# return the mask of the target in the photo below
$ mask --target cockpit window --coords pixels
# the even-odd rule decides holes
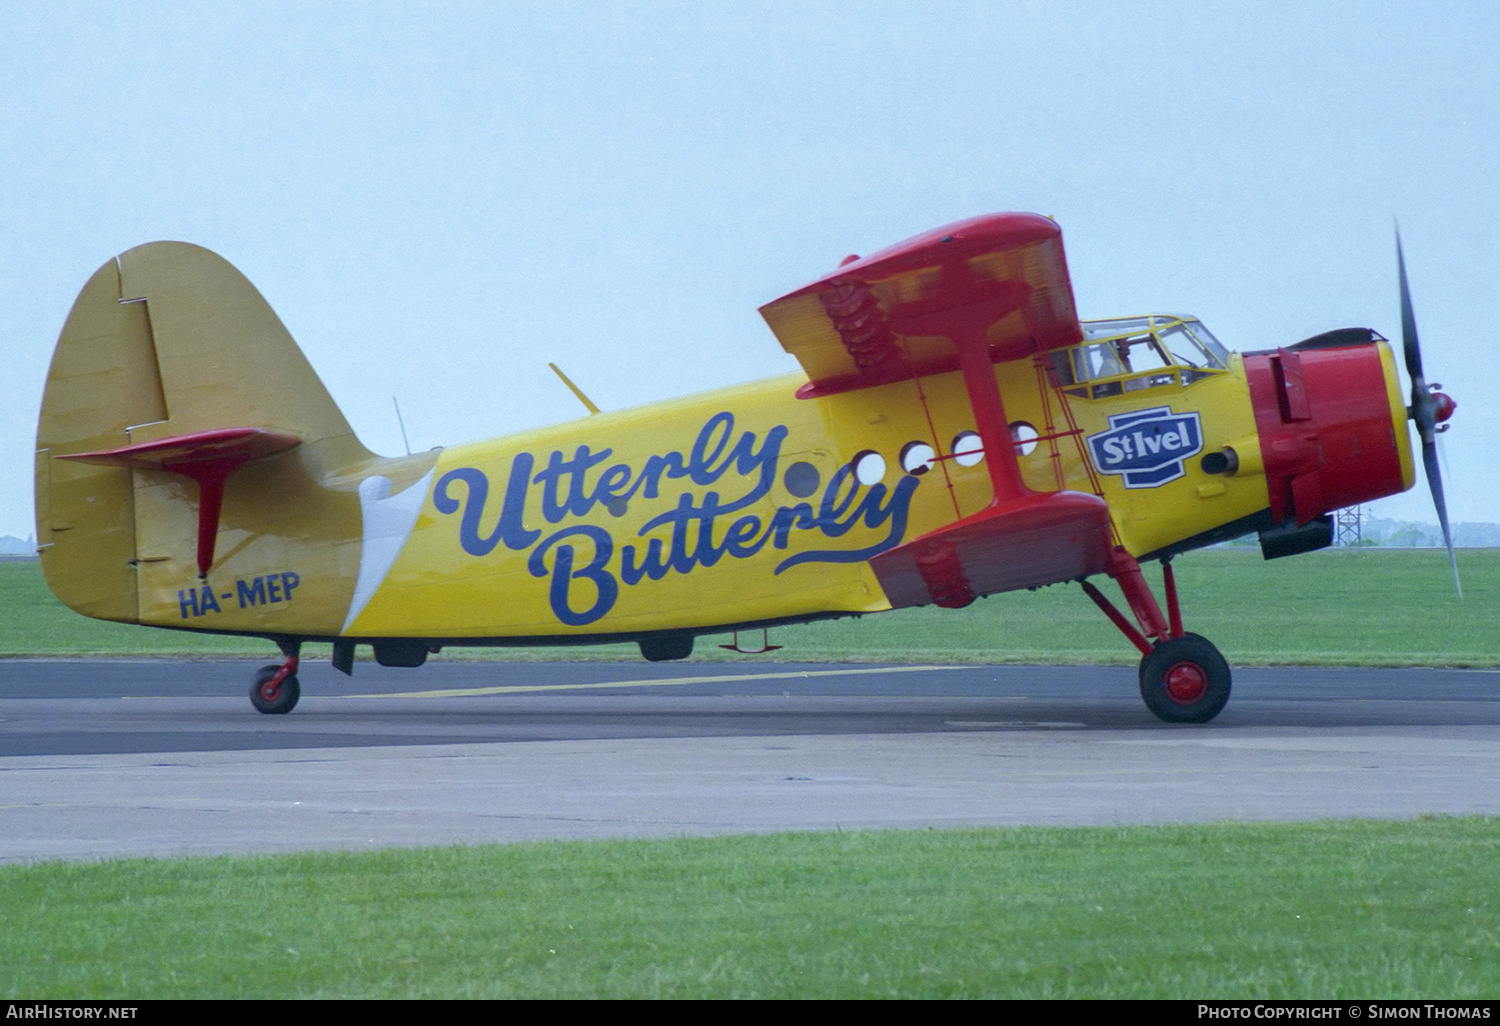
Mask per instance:
[[[1160,332],[1162,342],[1180,364],[1196,368],[1222,369],[1228,366],[1227,352],[1199,322],[1179,323]]]
[[[1117,340],[1113,344],[1122,357],[1127,373],[1139,373],[1150,370],[1157,370],[1170,367],[1173,362],[1150,333]]]
[[[1185,324],[1191,330],[1199,344],[1215,357],[1218,366],[1226,369],[1229,365],[1229,352],[1208,330],[1200,321],[1192,320]]]
[[[1126,372],[1113,345],[1109,343],[1080,345],[1069,352],[1072,356],[1070,381],[1085,381],[1117,376]]]
[[[1118,319],[1082,322],[1085,340],[1099,339],[1149,330],[1151,318],[1145,317],[1134,317]]]
[[[1180,383],[1184,385],[1229,368],[1229,352],[1195,319],[1174,315],[1150,316],[1083,322],[1084,344],[1052,354],[1060,385],[1084,385],[1088,387],[1069,389],[1070,393],[1091,398],[1100,398],[1125,392]]]
[[[1096,343],[1086,343],[1071,349],[1071,381],[1078,382],[1108,378],[1170,367],[1173,363],[1163,352],[1153,336],[1149,333]]]

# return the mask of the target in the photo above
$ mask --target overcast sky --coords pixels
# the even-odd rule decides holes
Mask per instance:
[[[1500,520],[1494,457],[1500,343],[1493,331],[1500,244],[1500,3],[963,3],[752,3],[79,3],[0,0],[0,333],[10,386],[0,420],[0,534],[32,534],[32,455],[37,411],[52,347],[78,289],[99,265],[129,247],[161,238],[194,242],[221,253],[253,281],[288,325],[364,442],[387,454],[403,451],[391,397],[398,396],[414,451],[572,418],[581,408],[545,366],[555,360],[607,410],[795,370],[756,308],[824,273],[842,259],[978,213],[1020,209],[1053,215],[1062,226],[1080,314],[1094,318],[1158,310],[1198,314],[1232,349],[1264,349],[1351,324],[1400,335],[1392,219],[1401,223],[1429,378],[1445,383],[1460,405],[1447,443],[1449,507],[1454,520]],[[1405,519],[1434,519],[1421,484],[1376,512]]]

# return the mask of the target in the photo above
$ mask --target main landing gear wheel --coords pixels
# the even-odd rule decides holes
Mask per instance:
[[[1146,705],[1161,720],[1174,723],[1204,723],[1214,718],[1223,708],[1230,697],[1231,675],[1228,664],[1215,646],[1200,636],[1189,633],[1159,644],[1140,663],[1140,690]]]
[[[295,674],[286,675],[277,685],[273,682],[282,668],[282,664],[270,664],[258,669],[250,693],[251,702],[259,712],[267,714],[288,714],[296,705],[300,697],[300,685]]]

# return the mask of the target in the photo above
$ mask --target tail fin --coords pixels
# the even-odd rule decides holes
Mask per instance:
[[[313,459],[326,471],[371,460],[299,348],[261,295],[232,265],[204,248],[162,241],[132,249],[101,267],[83,288],[65,324],[51,364],[38,427],[36,475],[37,535],[44,573],[54,593],[74,610],[105,619],[138,621],[141,563],[181,558],[207,532],[210,554],[219,513],[215,504],[212,525],[197,525],[177,508],[192,500],[206,506],[205,461],[226,459],[186,440],[223,437],[226,429],[257,429],[254,434],[285,437],[288,444],[270,453],[240,448],[219,481],[242,463],[274,456],[291,445],[302,447],[301,463]],[[157,511],[166,496],[175,504],[171,515],[153,516],[153,527],[137,522],[143,504]],[[351,495],[352,535],[358,535],[358,500]],[[197,480],[200,494],[182,478]]]

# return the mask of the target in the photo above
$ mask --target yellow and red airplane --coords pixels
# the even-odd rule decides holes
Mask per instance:
[[[1184,630],[1169,560],[1182,552],[1257,531],[1267,559],[1329,545],[1332,511],[1410,488],[1415,476],[1406,420],[1416,420],[1445,537],[1448,529],[1432,441],[1455,404],[1426,382],[1402,263],[1403,344],[1413,392],[1408,410],[1388,341],[1369,329],[1340,329],[1271,352],[1232,354],[1194,317],[1157,315],[1079,322],[1057,224],[1036,214],[982,216],[930,232],[840,268],[761,308],[767,324],[806,373],[577,421],[501,439],[387,459],[364,448],[271,308],[228,262],[197,246],[166,242],[137,247],[104,264],[82,289],[58,341],[42,404],[36,454],[37,534],[43,573],[58,598],[80,613],[113,621],[268,638],[286,658],[259,671],[250,694],[259,711],[285,714],[298,702],[297,659],[303,641],[332,641],[334,666],[351,673],[356,646],[370,645],[382,666],[419,666],[442,646],[637,642],[647,660],[685,658],[699,635],[929,604],[958,608],[985,594],[1076,580],[1141,653],[1140,687],[1147,706],[1164,721],[1205,722],[1229,699],[1231,670],[1213,644]],[[1165,613],[1141,573],[1144,561],[1163,563]],[[1131,615],[1122,612],[1089,580],[1103,574],[1118,583]]]

